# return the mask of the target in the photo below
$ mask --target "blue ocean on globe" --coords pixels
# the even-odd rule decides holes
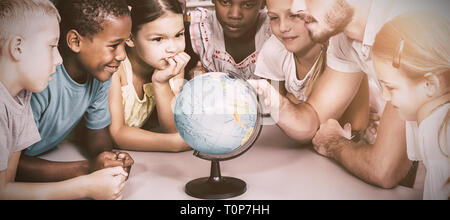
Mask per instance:
[[[194,149],[202,153],[210,155],[224,155],[232,152],[247,142],[255,129],[257,118],[257,103],[251,90],[243,80],[229,76],[228,74],[216,72],[202,75],[195,78],[186,84],[178,95],[176,100],[174,116],[177,129],[184,140]]]

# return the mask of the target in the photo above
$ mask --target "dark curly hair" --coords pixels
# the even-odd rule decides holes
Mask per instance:
[[[63,0],[61,1],[57,1],[56,5],[61,15],[61,36],[65,36],[69,30],[73,29],[83,36],[87,37],[91,37],[103,30],[103,22],[110,16],[119,17],[126,16],[130,16],[130,12],[126,0]]]

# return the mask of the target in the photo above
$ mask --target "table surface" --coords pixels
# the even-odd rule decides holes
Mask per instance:
[[[384,189],[368,184],[351,174],[332,160],[318,155],[312,148],[302,147],[289,138],[276,126],[265,126],[259,138],[251,149],[243,155],[233,160],[220,162],[222,176],[230,176],[244,180],[247,184],[247,191],[243,195],[233,198],[239,200],[271,200],[338,199],[403,200],[417,200],[422,199],[423,191],[399,186],[393,189]],[[193,151],[178,153],[138,152],[128,152],[133,158],[135,163],[131,170],[130,177],[124,190],[123,199],[168,200],[185,200],[196,199],[184,193],[185,184],[194,179],[209,176],[210,172],[211,162],[193,156]],[[41,158],[56,161],[76,161],[84,158],[73,144],[65,143]]]

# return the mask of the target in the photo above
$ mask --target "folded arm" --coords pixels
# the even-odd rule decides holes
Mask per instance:
[[[120,79],[118,75],[114,75],[110,90],[109,101],[111,116],[111,124],[109,130],[114,141],[120,149],[128,150],[147,151],[162,151],[177,152],[189,149],[188,145],[182,140],[181,136],[177,133],[168,134],[151,132],[140,128],[130,127],[125,124],[124,113],[122,99]],[[169,92],[171,86],[165,88]]]

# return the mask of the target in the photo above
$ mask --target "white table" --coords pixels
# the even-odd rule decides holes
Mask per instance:
[[[243,200],[292,200],[315,199],[359,199],[382,200],[386,199],[415,200],[422,199],[423,191],[399,186],[393,189],[386,190],[366,183],[351,174],[333,161],[319,155],[309,148],[301,147],[282,133],[277,126],[265,126],[260,137],[252,148],[245,154],[240,157],[230,161],[221,162],[221,171],[223,176],[229,176],[243,179],[247,184],[247,192],[234,199]],[[184,192],[185,184],[194,179],[209,176],[211,162],[193,156],[193,151],[179,153],[128,152],[136,162],[131,170],[131,174],[124,192],[124,199],[167,200],[185,200],[194,199]],[[60,161],[74,161],[83,159],[75,146],[65,143],[42,158],[51,160]]]

